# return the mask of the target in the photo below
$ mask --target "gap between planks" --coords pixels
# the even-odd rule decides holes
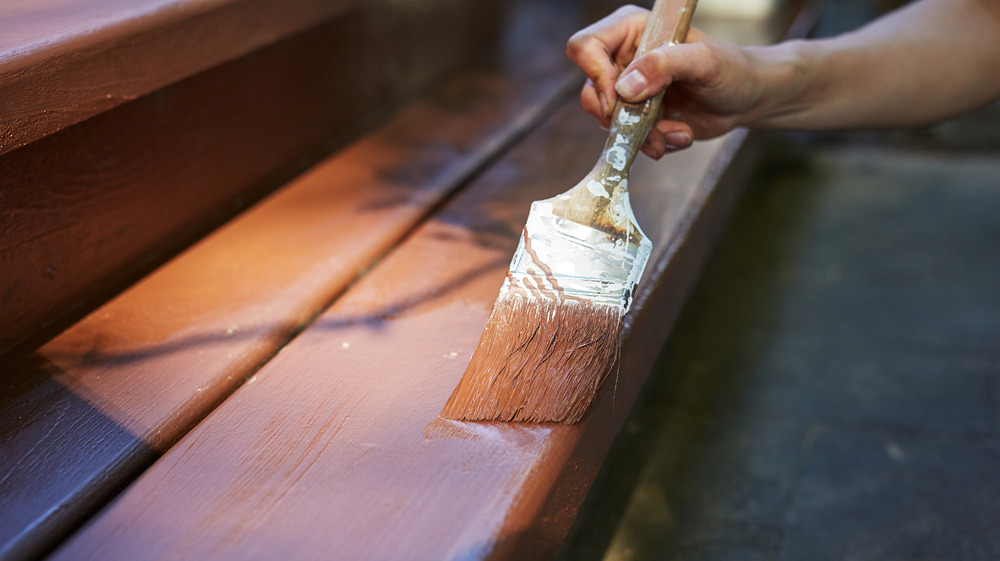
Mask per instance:
[[[578,82],[561,59],[552,57],[519,74],[469,73],[409,107],[386,125],[327,160],[214,233],[26,358],[3,365],[11,389],[2,405],[2,415],[10,420],[0,442],[0,462],[6,475],[0,482],[0,559],[21,559],[36,556],[80,523],[211,410],[333,300],[378,257],[396,245],[446,197],[535,124],[548,108]],[[456,110],[440,100],[462,101]]]
[[[644,378],[666,332],[659,312],[637,307],[642,328],[630,330],[627,349],[649,340],[650,347],[623,361],[615,404],[605,384],[590,416],[575,426],[449,422],[436,415],[459,378],[480,334],[531,201],[558,193],[588,170],[604,137],[573,101],[499,160],[392,253],[143,475],[116,502],[57,552],[55,559],[125,559],[138,554],[165,559],[326,558],[332,553],[344,559],[486,559],[535,555],[557,547]],[[728,159],[743,143],[742,132],[665,159],[661,166],[641,165],[635,170],[633,199],[646,216],[640,219],[657,243],[653,263],[666,259],[685,264],[684,272],[657,266],[662,276],[645,280],[661,289],[674,315],[711,244],[704,236],[723,221],[726,197],[710,197],[720,175],[711,169],[716,158]],[[651,223],[649,213],[662,213]]]

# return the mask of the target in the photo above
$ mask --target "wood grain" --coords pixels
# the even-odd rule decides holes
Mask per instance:
[[[573,102],[470,185],[466,191],[421,228],[154,465],[113,504],[56,553],[54,559],[128,559],[138,555],[160,559],[264,559],[282,557],[301,559],[513,559],[542,557],[558,545],[642,383],[694,276],[735,192],[719,183],[744,143],[744,132],[698,145],[657,165],[642,161],[633,171],[633,199],[643,225],[656,243],[649,274],[626,331],[624,358],[619,378],[601,388],[595,408],[580,425],[467,423],[438,419],[437,414],[460,377],[477,342],[532,200],[554,195],[588,171],[605,136]]]
[[[319,24],[360,4],[353,0],[283,2],[276,0],[102,0],[75,4],[57,0],[6,3],[0,25],[0,155],[95,115]]]
[[[116,108],[0,157],[0,306],[4,320],[0,326],[0,353],[43,329],[53,334],[164,260],[318,160],[318,155],[354,136],[445,75],[476,61],[488,64],[488,53],[499,40],[498,3],[474,3],[444,0],[413,5],[386,13],[381,3],[345,13],[326,24]],[[440,37],[440,25],[447,25],[452,32]],[[426,45],[415,49],[396,39]],[[464,18],[464,27],[454,26],[453,18]],[[343,79],[348,68],[352,80]]]
[[[469,71],[439,87],[430,95],[220,229],[25,358],[11,357],[0,366],[0,519],[0,559],[28,559],[51,547],[203,417],[330,302],[368,266],[414,227],[437,203],[532,126],[554,101],[563,98],[579,81],[559,52],[548,57],[514,58],[490,71]]]

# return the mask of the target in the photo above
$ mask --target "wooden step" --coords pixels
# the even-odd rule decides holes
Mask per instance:
[[[445,76],[473,63],[485,65],[500,42],[507,3],[445,0],[402,4],[388,0],[360,3],[342,0],[283,3],[266,0],[104,0],[82,4],[40,0],[22,3],[0,22],[0,138],[23,135],[9,147],[35,141],[0,156],[0,225],[0,354],[28,338],[37,346],[229,218],[378,122]]]
[[[173,448],[59,551],[54,559],[189,558],[499,559],[546,558],[558,547],[655,359],[756,156],[753,138],[742,130],[655,163],[645,160],[636,165],[631,182],[638,218],[655,242],[649,268],[627,322],[621,369],[613,383],[605,384],[588,418],[575,426],[452,422],[436,417],[475,348],[531,201],[558,193],[590,169],[604,136],[572,101],[553,118],[494,164],[335,302],[333,306]]]
[[[410,232],[437,204],[538,122],[541,113],[575,89],[580,80],[559,51],[548,48],[545,56],[515,52],[490,70],[469,71],[449,81],[383,125],[269,197],[28,356],[9,356],[0,367],[0,474],[0,559],[26,559],[46,551],[112,496],[239,385],[373,263]],[[560,13],[553,25],[568,33],[579,21]],[[544,25],[546,16],[533,7],[529,16]]]
[[[543,5],[529,2],[529,17],[505,22],[528,36],[555,39],[558,49],[513,43],[510,67],[458,80],[241,216],[34,353],[0,363],[0,474],[0,531],[5,532],[0,558],[21,559],[42,555],[134,477],[163,449],[171,450],[56,555],[62,558],[322,557],[499,558],[546,553],[564,534],[722,223],[753,150],[742,131],[671,158],[661,165],[641,164],[632,179],[638,214],[658,246],[629,322],[623,368],[616,386],[605,387],[590,417],[577,427],[449,423],[435,417],[476,343],[531,200],[562,190],[590,167],[604,136],[572,103],[502,159],[498,155],[565,91],[561,42],[581,24],[568,10],[553,20],[531,12]],[[282,345],[332,301],[335,305],[290,345]],[[227,400],[225,396],[250,375],[249,382]],[[456,187],[464,187],[463,194],[446,203]],[[195,431],[170,447],[195,422]]]
[[[40,0],[6,6],[0,24],[0,80],[5,94],[0,98],[0,155],[105,111],[314,26],[353,8],[358,0],[280,2],[276,0],[102,0],[86,2],[67,9],[63,2]]]
[[[573,101],[496,163],[394,251],[134,483],[119,498],[54,555],[54,559],[130,559],[139,555],[154,559],[340,558],[345,559],[535,559],[550,554],[559,544],[649,370],[733,200],[751,151],[745,130],[698,146],[655,164],[645,160],[634,169],[632,200],[656,249],[628,322],[620,373],[601,388],[595,408],[579,425],[446,422],[437,416],[472,354],[508,265],[531,201],[561,192],[590,170],[605,136]]]

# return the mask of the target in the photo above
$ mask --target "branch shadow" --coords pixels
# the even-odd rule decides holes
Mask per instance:
[[[506,258],[494,260],[456,275],[447,280],[432,287],[398,300],[387,302],[371,313],[343,316],[334,314],[328,317],[321,315],[313,322],[300,323],[282,322],[243,326],[237,331],[230,333],[226,331],[194,334],[164,343],[150,345],[137,349],[107,352],[96,346],[82,353],[53,350],[46,351],[45,358],[38,354],[33,354],[34,360],[53,360],[75,364],[87,368],[98,368],[141,363],[156,358],[178,353],[183,353],[199,347],[209,346],[224,342],[259,340],[269,335],[277,339],[275,351],[291,342],[295,336],[306,330],[334,331],[357,325],[364,325],[372,329],[377,329],[394,318],[406,314],[431,303],[436,299],[502,267],[507,267]]]

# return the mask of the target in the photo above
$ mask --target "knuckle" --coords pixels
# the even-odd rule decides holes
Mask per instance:
[[[701,42],[694,42],[696,43],[691,43],[692,55],[698,62],[700,66],[707,68],[716,65],[718,61],[714,55],[714,51],[707,43]]]
[[[650,51],[643,56],[643,59],[648,68],[654,72],[658,76],[666,72],[669,68],[669,54],[666,50],[666,47],[660,47]]]
[[[701,77],[703,83],[709,83],[717,81],[723,72],[723,65],[710,49],[706,48],[705,53],[701,67],[702,68]]]
[[[704,42],[689,43],[684,45],[685,50],[684,57],[687,61],[686,68],[684,72],[685,80],[694,84],[704,84],[713,81],[720,71],[721,66],[712,47]]]
[[[712,59],[712,49],[706,42],[694,42],[689,44],[693,55],[703,62],[706,62]]]
[[[583,48],[583,44],[586,40],[586,36],[583,31],[579,31],[571,36],[567,42],[566,47],[566,53],[570,58],[574,58]]]
[[[600,41],[591,33],[587,29],[576,32],[567,42],[566,47],[566,54],[571,60],[580,61],[589,58],[593,58],[595,49],[599,49]]]

